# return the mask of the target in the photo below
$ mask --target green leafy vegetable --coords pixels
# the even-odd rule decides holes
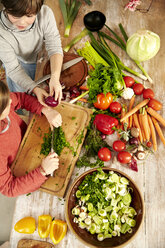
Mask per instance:
[[[67,148],[74,149],[70,146],[69,142],[66,141],[65,135],[62,129],[62,127],[57,127],[59,128],[55,128],[54,135],[53,147],[55,152],[59,155],[60,155],[64,147],[69,147]],[[51,149],[51,144],[52,132],[50,128],[49,131],[49,132],[44,134],[43,141],[42,146],[41,144],[41,149],[40,154],[44,154],[46,156],[50,153]]]
[[[94,70],[89,71],[89,73],[90,77],[88,78],[87,83],[89,90],[89,96],[88,101],[91,103],[96,102],[96,98],[99,93],[103,93],[105,94],[109,92],[111,92],[111,94],[117,97],[121,95],[122,93],[123,85],[120,79],[121,76],[118,70],[118,69],[107,66],[107,67],[101,64],[97,64]]]

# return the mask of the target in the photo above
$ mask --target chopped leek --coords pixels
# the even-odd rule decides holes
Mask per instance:
[[[92,234],[97,234],[97,240],[101,241],[107,238],[111,238],[115,236],[120,236],[121,233],[124,234],[128,232],[132,232],[132,228],[136,225],[136,221],[134,218],[137,214],[135,209],[130,206],[132,200],[131,196],[129,192],[129,182],[126,178],[121,176],[114,172],[110,173],[106,173],[102,170],[98,168],[98,171],[86,176],[82,183],[79,186],[77,191],[79,192],[78,195],[79,195],[81,191],[81,197],[86,200],[83,206],[77,206],[72,209],[72,213],[75,217],[74,218],[79,227],[88,231]],[[126,189],[122,196],[118,193],[119,189]],[[80,213],[77,212],[76,208],[80,209]],[[107,198],[107,193],[110,198]],[[76,199],[79,201],[79,198]]]

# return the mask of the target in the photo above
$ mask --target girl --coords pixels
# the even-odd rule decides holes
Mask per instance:
[[[39,102],[45,106],[44,97],[48,96],[48,94],[45,90],[38,87],[34,81],[37,57],[38,53],[41,51],[44,44],[50,59],[51,71],[51,76],[49,84],[49,94],[52,95],[55,93],[55,100],[61,101],[62,93],[62,89],[59,81],[63,58],[63,54],[59,32],[57,28],[53,12],[49,7],[43,4],[44,0],[1,0],[4,8],[0,13],[0,59],[4,64],[7,76],[7,81],[10,91],[15,92],[26,92],[30,93],[33,92],[37,97]]]
[[[40,115],[43,113],[47,119],[50,124],[56,127],[60,126],[62,123],[61,115],[55,110],[51,108],[44,107],[38,102],[36,98],[25,93],[18,92],[16,93],[9,93],[9,90],[6,84],[0,81],[0,192],[4,195],[12,197],[16,196],[37,190],[47,179],[47,175],[51,174],[52,172],[58,168],[59,161],[58,157],[56,153],[52,153],[42,160],[41,166],[32,171],[24,176],[18,177],[14,177],[11,172],[10,168],[15,158],[23,136],[26,130],[26,124],[14,111],[20,108],[24,108],[33,113],[36,113]]]

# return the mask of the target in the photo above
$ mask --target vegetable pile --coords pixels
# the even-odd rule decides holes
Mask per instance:
[[[79,186],[76,192],[77,204],[72,210],[74,217],[73,221],[78,224],[80,228],[88,230],[92,234],[97,234],[97,239],[101,241],[107,238],[111,238],[114,236],[119,236],[128,232],[131,233],[133,228],[136,224],[135,216],[137,214],[135,209],[131,205],[132,198],[130,193],[132,189],[130,189],[129,185],[129,181],[125,178],[112,171],[106,174],[103,170],[99,169],[97,171],[91,174],[88,174]]]

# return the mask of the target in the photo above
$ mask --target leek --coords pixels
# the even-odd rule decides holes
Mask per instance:
[[[74,44],[75,44],[85,36],[88,35],[88,31],[89,32],[85,27],[80,33],[71,40],[71,42],[66,45],[63,50],[66,52],[68,52]]]
[[[70,30],[73,23],[78,13],[79,9],[81,6],[81,2],[80,2],[76,0],[69,0],[71,1],[65,0],[67,1],[63,0],[59,0],[59,2],[63,17],[64,21],[65,30],[64,33],[64,37],[69,37]]]

